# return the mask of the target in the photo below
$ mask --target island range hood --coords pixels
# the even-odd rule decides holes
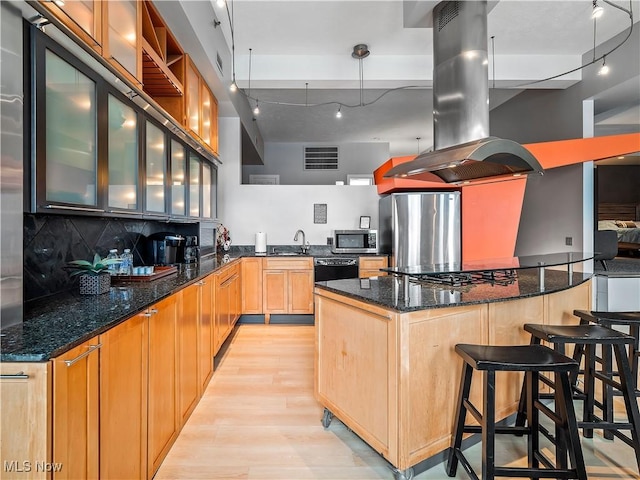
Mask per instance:
[[[422,174],[429,172],[447,183],[460,183],[471,180],[518,176],[533,173],[542,174],[543,170],[536,158],[525,148],[514,141],[489,136],[489,106],[487,32],[487,0],[477,1],[444,1],[437,4],[433,11],[434,73],[433,97],[434,111],[434,151],[420,154],[413,160],[396,166],[385,173],[384,177],[404,177]]]

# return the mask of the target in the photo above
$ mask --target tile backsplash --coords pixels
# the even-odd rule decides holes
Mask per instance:
[[[198,233],[198,224],[175,224],[146,220],[55,215],[25,214],[23,227],[24,233],[24,300],[27,302],[75,288],[77,280],[69,277],[69,272],[64,268],[68,261],[79,259],[91,260],[96,253],[105,258],[110,249],[116,248],[120,254],[126,248],[130,248],[134,256],[134,265],[145,265],[149,257],[147,237],[155,232],[169,232],[187,235],[194,235]]]

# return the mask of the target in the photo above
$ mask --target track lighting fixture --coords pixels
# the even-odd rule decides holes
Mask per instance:
[[[603,15],[604,11],[604,8],[598,4],[597,0],[593,0],[593,8],[591,17],[595,20],[595,19],[599,18]]]
[[[259,107],[259,103],[257,99],[256,101],[256,105],[254,109],[253,110],[253,114],[255,115],[259,115],[260,111]]]
[[[236,92],[238,88],[236,83],[234,79],[231,84],[229,88],[230,91],[232,92]]]
[[[606,65],[606,57],[607,56],[603,57],[603,63],[601,67],[598,72],[598,75],[603,75],[603,76],[608,74],[610,69],[608,65]]]
[[[219,8],[224,8],[226,4],[225,0],[217,0],[217,2],[216,3]]]
[[[59,7],[63,7],[65,5],[65,1],[63,0],[53,0],[53,3]]]
[[[341,107],[341,105],[336,113],[336,118],[338,119],[342,118]]]

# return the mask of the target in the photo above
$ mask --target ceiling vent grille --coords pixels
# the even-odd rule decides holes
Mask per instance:
[[[217,51],[216,53],[216,64],[220,72],[223,74],[223,64],[222,59],[219,53]]]
[[[338,160],[338,146],[324,146],[320,147],[304,147],[304,170],[338,170],[339,165]]]

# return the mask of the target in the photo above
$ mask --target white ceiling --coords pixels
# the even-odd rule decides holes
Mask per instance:
[[[432,145],[432,30],[426,26],[435,1],[370,0],[228,0],[233,16],[235,48],[235,71],[238,84],[261,104],[256,121],[265,142],[390,142],[390,156],[414,154]],[[594,47],[594,30],[591,18],[592,0],[503,0],[490,2],[488,19],[489,49],[489,70],[491,109],[522,91],[519,86],[580,66],[583,54]],[[595,102],[597,120],[606,124],[640,124],[640,82],[636,79],[602,94]],[[596,43],[600,44],[629,27],[629,15],[601,1],[606,13],[597,23]],[[355,107],[360,101],[358,60],[351,57],[353,45],[367,43],[372,55],[363,60],[364,102],[370,102],[390,88],[409,86],[420,87],[391,91],[371,106]],[[581,80],[579,71],[559,80],[530,86],[537,88],[565,88]],[[338,102],[355,106],[342,109],[343,118],[335,119],[338,104],[314,107],[276,105],[268,102],[307,104]],[[230,43],[228,14],[212,1],[214,10]],[[640,1],[632,1],[635,22],[640,11]],[[629,9],[629,0],[612,2]],[[249,48],[251,52],[251,73],[249,86]]]

